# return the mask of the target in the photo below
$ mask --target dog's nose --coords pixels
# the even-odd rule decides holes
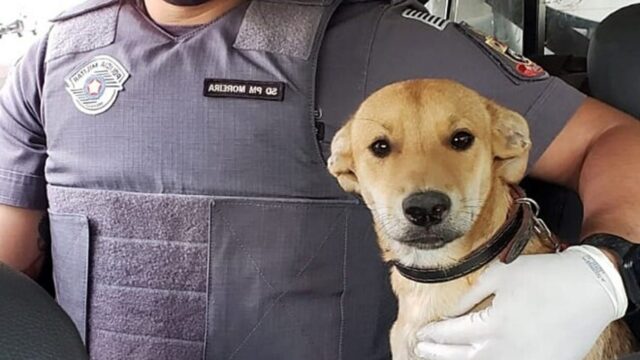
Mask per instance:
[[[450,198],[446,194],[436,191],[427,191],[429,192],[424,192],[412,194],[404,200],[402,205],[405,216],[410,222],[418,226],[431,226],[441,223],[448,213],[451,206]]]

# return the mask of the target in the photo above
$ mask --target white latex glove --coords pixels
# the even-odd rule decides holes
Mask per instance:
[[[421,329],[417,334],[419,342],[414,351],[419,357],[431,360],[460,360],[464,359],[485,360],[574,360],[583,359],[607,325],[625,314],[628,303],[621,277],[613,264],[601,250],[591,246],[582,245],[571,247],[560,253],[531,255],[523,255],[508,265],[495,261],[460,302],[456,309],[456,314],[464,314],[489,295],[495,294],[492,305],[484,310],[430,324]]]

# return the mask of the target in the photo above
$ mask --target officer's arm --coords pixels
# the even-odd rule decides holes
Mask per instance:
[[[530,175],[549,181],[565,185],[578,191],[584,205],[584,213],[583,236],[599,232],[615,234],[640,243],[640,184],[637,177],[640,172],[640,123],[634,118],[594,99],[587,99],[535,164]]]
[[[8,265],[13,268],[23,272],[32,277],[36,277],[40,271],[44,258],[38,228],[43,215],[43,211],[25,209],[4,205],[0,205],[0,261]]]
[[[38,274],[42,256],[39,246],[38,226],[43,213],[47,206],[44,167],[46,156],[46,142],[43,123],[40,114],[46,43],[41,39],[35,43],[10,73],[6,82],[0,90],[0,261],[9,265],[34,277]]]

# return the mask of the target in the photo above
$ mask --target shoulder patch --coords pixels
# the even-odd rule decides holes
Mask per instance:
[[[59,57],[69,54],[90,51],[112,44],[115,39],[119,5],[108,6],[104,0],[102,6],[82,10],[73,14],[58,18],[50,31],[45,62],[47,62]],[[118,0],[107,2],[111,4],[117,4]]]
[[[550,76],[543,68],[524,56],[512,50],[505,44],[493,37],[482,33],[474,29],[466,23],[462,23],[458,26],[462,33],[473,41],[502,68],[506,70],[507,74],[519,81],[533,81],[546,79]]]
[[[81,65],[65,78],[66,90],[70,94],[77,109],[82,112],[89,115],[98,115],[108,110],[115,102],[120,91],[124,90],[124,84],[130,76],[125,67],[117,60],[110,56],[104,55],[100,55]]]
[[[402,17],[422,22],[435,28],[440,31],[444,30],[446,26],[450,23],[450,21],[431,14],[429,12],[407,8],[402,13]]]
[[[52,22],[58,22],[67,20],[84,14],[90,12],[115,4],[119,2],[119,0],[87,0],[77,5],[65,10],[50,20]]]

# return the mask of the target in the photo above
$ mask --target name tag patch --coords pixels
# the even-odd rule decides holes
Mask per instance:
[[[224,97],[276,101],[284,101],[284,91],[285,87],[283,82],[248,81],[244,80],[216,79],[207,78],[204,82],[204,97]]]

